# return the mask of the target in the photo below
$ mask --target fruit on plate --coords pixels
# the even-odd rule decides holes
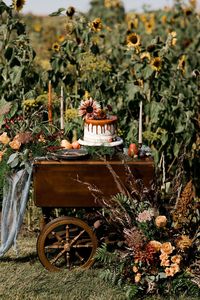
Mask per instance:
[[[73,141],[72,144],[72,148],[75,149],[80,149],[81,146],[80,145],[78,141],[76,140],[77,141]]]
[[[134,157],[138,155],[138,148],[136,144],[135,143],[131,143],[128,148],[128,154],[130,157]]]
[[[65,148],[66,149],[72,149],[72,144],[67,140],[65,139],[61,141],[61,147]]]

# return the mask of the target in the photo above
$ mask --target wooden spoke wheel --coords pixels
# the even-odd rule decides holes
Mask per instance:
[[[93,257],[96,251],[97,247],[97,240],[96,236],[90,227],[83,221],[77,218],[69,217],[59,217],[50,222],[44,227],[39,236],[37,242],[37,250],[39,258],[41,262],[45,268],[51,271],[57,271],[63,269],[84,268],[88,268],[92,265],[94,261]]]

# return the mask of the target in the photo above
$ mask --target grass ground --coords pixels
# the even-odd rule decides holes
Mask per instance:
[[[3,300],[51,300],[80,300],[126,300],[125,294],[123,291],[106,283],[99,278],[99,269],[94,267],[88,270],[82,271],[65,271],[53,273],[47,272],[39,262],[36,251],[36,234],[31,233],[27,234],[19,234],[18,243],[19,248],[18,251],[19,255],[17,257],[12,248],[0,261],[0,299]],[[145,298],[151,300],[158,300],[161,298]],[[186,298],[182,298],[182,300],[193,300]],[[173,298],[168,298],[171,300],[176,300]]]

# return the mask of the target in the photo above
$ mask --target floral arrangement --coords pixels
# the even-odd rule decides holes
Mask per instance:
[[[83,100],[82,100],[78,110],[79,112],[79,116],[83,117],[83,119],[92,119],[97,120],[108,119],[109,117],[108,112],[110,112],[112,111],[112,107],[109,105],[108,104],[106,108],[102,108],[102,106],[95,100],[91,97],[89,99]]]
[[[159,203],[158,199],[159,193],[156,192],[155,185],[147,189],[140,180],[136,180],[127,167],[125,167],[127,175],[127,186],[122,186],[114,171],[110,165],[111,172],[119,186],[121,186],[121,193],[117,194],[111,199],[106,199],[98,188],[89,186],[98,203],[104,207],[100,218],[101,230],[104,234],[101,247],[98,248],[96,256],[97,260],[103,262],[104,267],[100,277],[117,285],[118,285],[126,291],[127,299],[133,299],[134,296],[140,297],[147,294],[172,295],[176,295],[183,293],[196,297],[200,292],[199,254],[200,246],[198,241],[199,233],[199,218],[198,207],[199,205],[194,196],[192,181],[188,182],[173,205]]]

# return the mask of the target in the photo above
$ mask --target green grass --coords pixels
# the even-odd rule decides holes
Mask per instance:
[[[121,300],[126,299],[125,294],[123,291],[106,283],[99,278],[99,269],[95,266],[89,270],[81,271],[65,271],[52,273],[47,271],[39,262],[36,251],[36,235],[28,233],[24,234],[20,234],[18,240],[19,253],[18,258],[12,248],[0,261],[0,299],[3,300],[28,300],[48,300],[62,300],[60,299],[69,300]],[[149,300],[162,299],[158,297],[145,298]],[[185,300],[188,298],[181,298]],[[168,298],[171,300],[174,298]],[[192,300],[190,297],[188,300]]]

